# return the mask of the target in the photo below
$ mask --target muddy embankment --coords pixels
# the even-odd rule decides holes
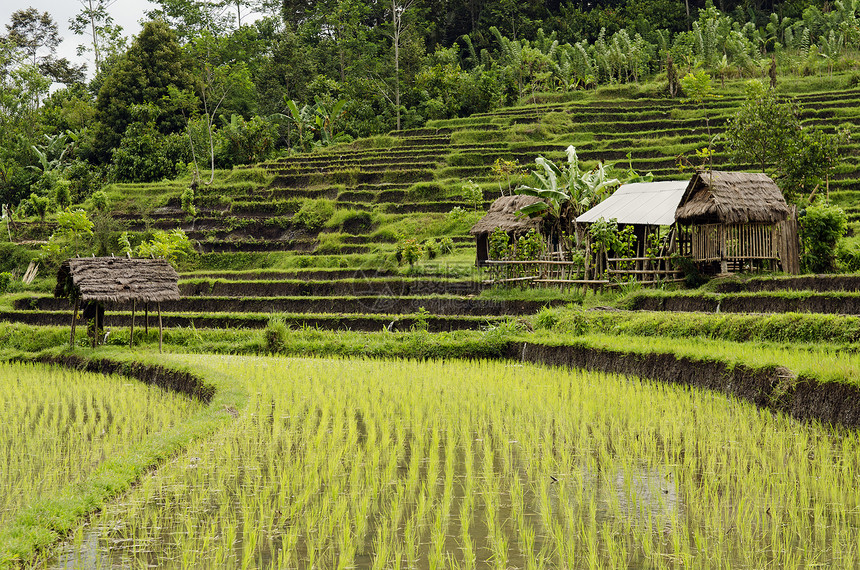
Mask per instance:
[[[553,301],[504,301],[467,298],[422,297],[401,298],[384,296],[374,297],[281,297],[259,298],[203,297],[189,297],[161,303],[161,310],[165,312],[232,313],[305,313],[328,314],[379,314],[396,315],[416,313],[423,308],[432,315],[503,316],[507,315],[516,316],[536,313]],[[69,300],[43,296],[15,300],[14,307],[18,310],[70,311]],[[130,305],[114,307],[108,306],[107,310],[131,310]],[[155,305],[150,304],[150,312],[155,311]]]
[[[209,296],[234,297],[278,297],[301,296],[351,296],[364,297],[369,295],[392,297],[448,294],[463,295],[473,295],[479,293],[483,288],[482,284],[476,281],[456,280],[359,279],[346,281],[331,280],[305,281],[294,280],[290,281],[201,281],[180,283],[180,294],[186,297]]]
[[[719,295],[661,296],[641,295],[632,300],[629,309],[634,310],[678,312],[774,313],[803,312],[809,313],[855,315],[860,313],[860,296],[850,293],[828,293],[786,296],[762,295]]]
[[[800,420],[818,420],[825,423],[853,428],[860,427],[860,387],[836,382],[821,383],[814,379],[796,376],[788,369],[780,367],[752,369],[742,365],[731,366],[724,362],[695,360],[666,353],[637,354],[579,346],[551,346],[528,343],[512,343],[508,350],[508,357],[525,362],[570,367],[603,372],[624,374],[667,383],[714,390],[752,403],[760,407],[785,413]]]
[[[715,291],[721,293],[756,292],[797,291],[831,292],[846,291],[860,291],[860,275],[807,275],[803,276],[780,278],[755,277],[744,280],[728,280],[715,284]]]
[[[65,355],[36,357],[33,361],[107,375],[114,374],[136,379],[144,383],[156,386],[163,389],[180,393],[200,400],[209,404],[215,393],[215,387],[208,384],[202,379],[188,372],[164,367],[136,362],[121,362],[105,359],[89,359],[70,354]]]
[[[465,319],[461,316],[432,316],[419,320],[409,316],[369,316],[334,315],[330,316],[287,317],[283,320],[287,325],[296,328],[307,327],[332,331],[345,330],[357,332],[378,332],[384,328],[389,331],[398,332],[405,332],[426,324],[427,330],[432,333],[465,330],[478,330],[503,319],[491,316],[473,319]],[[197,328],[216,329],[236,328],[241,329],[263,329],[268,325],[269,316],[215,316],[211,315],[201,316],[163,315],[162,320],[165,328],[185,328],[193,326]],[[28,311],[12,312],[0,312],[0,321],[39,326],[69,326],[71,321],[71,308],[66,312],[61,311],[39,312]],[[128,328],[131,324],[131,313],[118,314],[109,310],[105,314],[105,328],[118,327]],[[145,325],[143,312],[138,312],[135,318],[136,330],[143,330]],[[149,328],[157,328],[157,315],[151,311],[149,315]]]

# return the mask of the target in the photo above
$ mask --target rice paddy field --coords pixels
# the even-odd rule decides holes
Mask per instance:
[[[159,432],[173,427],[202,407],[199,402],[122,377],[87,373],[35,364],[0,363],[0,404],[2,411],[0,426],[0,528],[4,527],[18,510],[47,498],[85,478],[105,460]]]
[[[795,421],[712,392],[685,389],[623,377],[497,361],[431,361],[167,355],[164,362],[192,368],[204,375],[219,373],[248,395],[248,403],[220,431],[195,443],[140,480],[139,484],[76,530],[47,568],[756,568],[856,567],[860,561],[857,538],[860,525],[858,433]]]

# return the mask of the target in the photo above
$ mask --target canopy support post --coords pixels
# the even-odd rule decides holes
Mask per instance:
[[[131,320],[130,329],[129,348],[131,348],[133,344],[134,326],[135,322],[135,318],[136,300],[132,299],[132,307]]]
[[[76,298],[75,301],[73,315],[71,324],[70,343],[70,348],[74,348],[75,334],[76,323],[79,309],[80,307],[80,298]]]
[[[92,341],[92,348],[95,349],[97,345],[97,340],[99,332],[99,319],[98,317],[99,313],[98,306],[98,302],[95,302],[95,308],[96,306],[95,313],[93,322],[94,324],[93,334]]]
[[[163,334],[162,319],[161,313],[160,302],[158,302],[157,305],[158,314],[159,330],[159,352],[162,353],[162,338]]]

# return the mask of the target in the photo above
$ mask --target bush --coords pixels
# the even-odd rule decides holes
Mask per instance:
[[[319,200],[305,200],[300,208],[292,218],[293,224],[311,231],[318,231],[331,219],[335,212],[334,203],[329,200],[321,199]]]
[[[840,270],[848,272],[860,272],[860,238],[856,237],[839,239],[836,251],[836,256]]]
[[[180,198],[181,204],[181,208],[184,212],[190,216],[195,217],[197,216],[197,210],[193,203],[194,199],[194,191],[192,187],[187,187],[182,193]]]
[[[53,187],[53,200],[58,210],[62,210],[70,205],[70,190],[71,184],[67,179],[60,178],[55,183]]]
[[[165,259],[175,267],[178,267],[180,260],[189,257],[193,257],[196,252],[192,246],[190,241],[184,231],[180,229],[176,229],[169,232],[158,230],[154,233],[152,240],[142,242],[139,246],[137,252],[140,257],[147,258],[161,258]]]
[[[846,216],[843,210],[837,207],[825,205],[821,206],[810,206],[800,215],[801,237],[803,248],[802,266],[805,272],[822,273],[830,272],[835,269],[836,249],[837,242],[843,237],[847,228]]]
[[[407,263],[411,266],[421,258],[423,252],[421,246],[416,239],[412,238],[407,239],[404,235],[399,235],[397,245],[396,243],[395,255],[399,264]]]
[[[435,239],[429,238],[424,242],[423,246],[427,259],[431,260],[436,258],[438,254],[439,250],[439,246]]]
[[[477,211],[479,207],[483,205],[483,192],[478,184],[470,180],[465,184],[463,185],[462,196],[465,202],[473,211]]]
[[[439,252],[444,255],[452,253],[454,249],[454,243],[452,237],[445,236],[439,240]]]
[[[108,209],[108,197],[106,193],[102,190],[98,190],[92,194],[91,199],[92,206],[94,210],[100,211],[104,211]]]
[[[12,281],[12,274],[9,272],[2,272],[0,275],[0,293],[5,293],[8,289]]]

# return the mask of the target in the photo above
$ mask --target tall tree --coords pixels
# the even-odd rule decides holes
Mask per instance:
[[[392,0],[392,30],[391,35],[394,53],[394,89],[395,95],[394,104],[396,111],[396,126],[399,131],[401,127],[401,103],[400,80],[400,52],[403,35],[408,26],[408,19],[406,19],[406,14],[415,3],[415,0]]]
[[[56,23],[48,12],[39,13],[38,9],[30,8],[15,11],[11,17],[11,23],[6,25],[9,39],[19,48],[25,51],[31,60],[33,66],[38,66],[39,59],[52,58],[57,46],[61,41]],[[48,54],[40,57],[38,51],[44,48],[48,50]]]
[[[104,150],[115,147],[126,128],[131,122],[130,109],[133,104],[158,103],[168,94],[171,84],[181,91],[192,86],[192,78],[188,70],[188,62],[171,29],[162,21],[150,21],[145,24],[141,32],[134,40],[128,51],[111,69],[99,91],[97,102],[100,120],[107,128],[100,142],[105,146]],[[157,119],[158,129],[163,133],[176,132],[185,126],[180,115],[173,113],[165,113]]]
[[[125,39],[122,33],[123,28],[115,23],[107,10],[119,0],[79,0],[82,7],[81,11],[68,21],[70,28],[76,35],[85,35],[90,36],[89,45],[82,44],[78,46],[76,53],[80,56],[90,50],[93,54],[93,60],[96,75],[101,71],[103,61],[106,56],[115,54],[125,49]]]

